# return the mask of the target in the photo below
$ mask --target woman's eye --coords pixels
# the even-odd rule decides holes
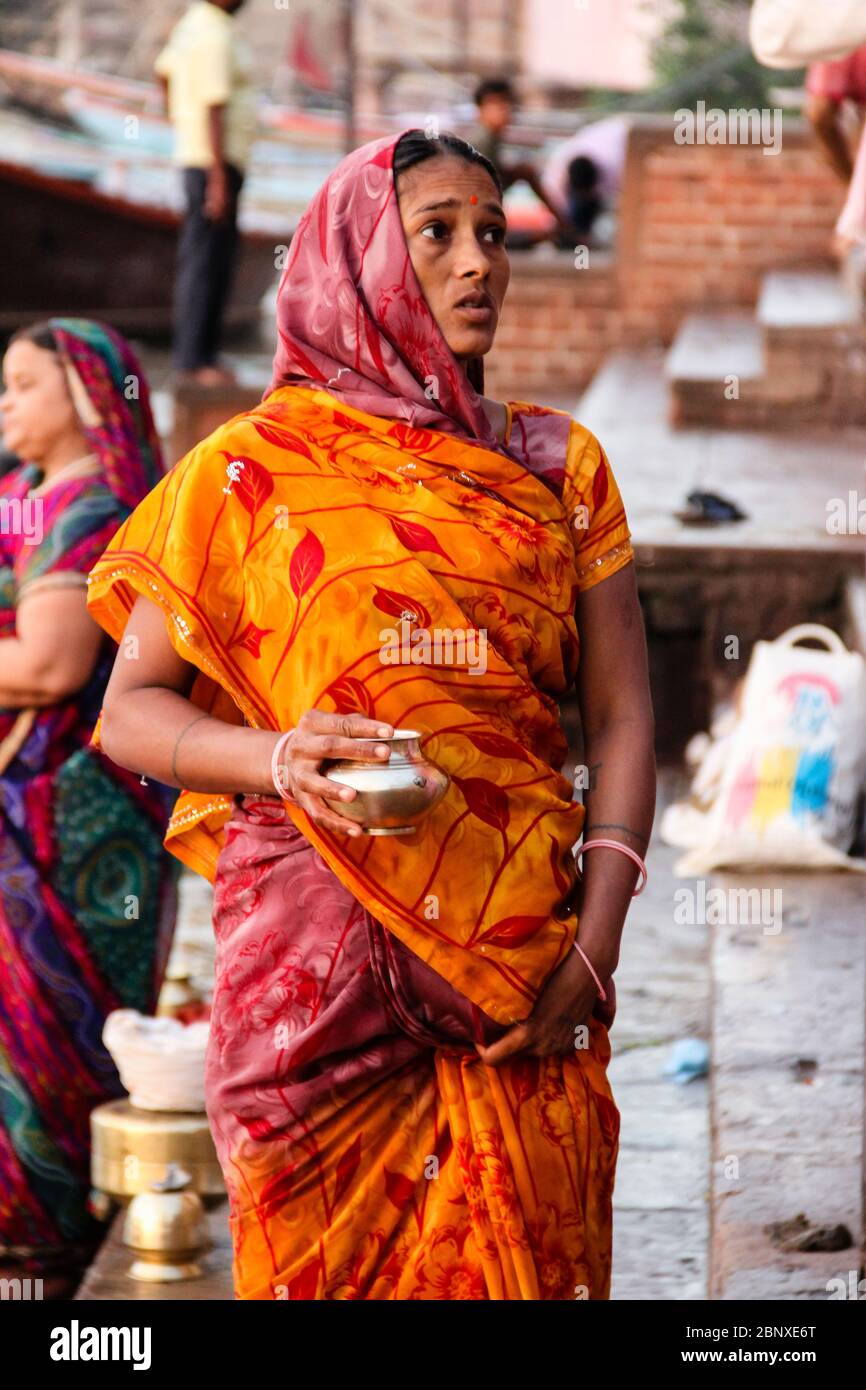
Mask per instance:
[[[449,234],[449,228],[443,221],[428,224],[420,230],[422,235],[430,234],[430,240],[440,240]],[[505,228],[498,224],[485,229],[484,237],[492,236],[494,244],[501,244],[505,238]]]

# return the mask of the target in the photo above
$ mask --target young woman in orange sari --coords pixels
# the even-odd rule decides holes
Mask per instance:
[[[619,941],[637,867],[649,839],[655,787],[645,649],[627,520],[601,444],[565,412],[484,398],[481,359],[491,346],[509,274],[496,172],[470,145],[413,131],[358,148],[328,178],[299,225],[280,287],[274,381],[260,406],[231,420],[190,451],[127,521],[90,574],[89,610],[122,644],[94,737],[117,762],[182,787],[165,845],[213,881],[217,974],[207,1061],[207,1107],[229,1195],[236,1297],[244,1299],[608,1299],[611,1285],[611,1207],[620,1120],[607,1077]],[[420,730],[424,752],[451,776],[446,795],[410,836],[371,837],[337,811],[324,760],[367,757],[368,742],[403,727]],[[390,631],[461,632],[483,640],[484,662],[423,659],[394,664]],[[573,800],[557,703],[578,679],[590,809]],[[573,850],[582,833],[601,840],[578,881]]]

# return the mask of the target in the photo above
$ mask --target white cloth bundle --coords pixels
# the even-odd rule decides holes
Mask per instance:
[[[200,1112],[205,1111],[204,1088],[204,1066],[210,1024],[205,1019],[185,1025],[175,1018],[146,1016],[134,1009],[117,1009],[108,1014],[103,1029],[103,1042],[114,1060],[133,1106],[148,1110]]]
[[[768,67],[779,69],[796,69],[817,61],[833,60],[847,56],[866,41],[866,6],[861,0],[808,0],[754,0],[750,17],[750,41],[753,52],[758,61]]]

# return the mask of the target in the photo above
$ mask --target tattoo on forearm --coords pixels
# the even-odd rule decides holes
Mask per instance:
[[[649,837],[638,832],[621,823],[595,823],[590,826],[586,826],[584,832],[584,839],[591,831],[616,829],[635,838],[640,844],[647,845],[649,841]]]
[[[179,775],[176,766],[176,760],[178,748],[181,741],[190,728],[201,720],[210,717],[206,712],[190,720],[190,722],[180,733],[177,737],[172,755],[171,766],[172,781],[181,787],[183,784],[183,780]]]

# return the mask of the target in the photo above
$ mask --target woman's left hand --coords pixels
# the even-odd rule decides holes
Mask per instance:
[[[529,1017],[517,1023],[501,1038],[487,1047],[476,1044],[479,1056],[486,1065],[497,1065],[517,1055],[526,1054],[540,1056],[569,1054],[576,1048],[576,1032],[581,1024],[587,1024],[597,1002],[604,1008],[615,1004],[611,981],[604,986],[608,998],[607,1006],[599,998],[596,982],[578,952],[570,951],[566,959],[548,979]]]
[[[603,1001],[598,997],[592,1014],[603,1023],[609,1030],[612,1026],[616,1012],[616,990],[614,978],[612,975],[608,980],[602,982],[607,998]]]

